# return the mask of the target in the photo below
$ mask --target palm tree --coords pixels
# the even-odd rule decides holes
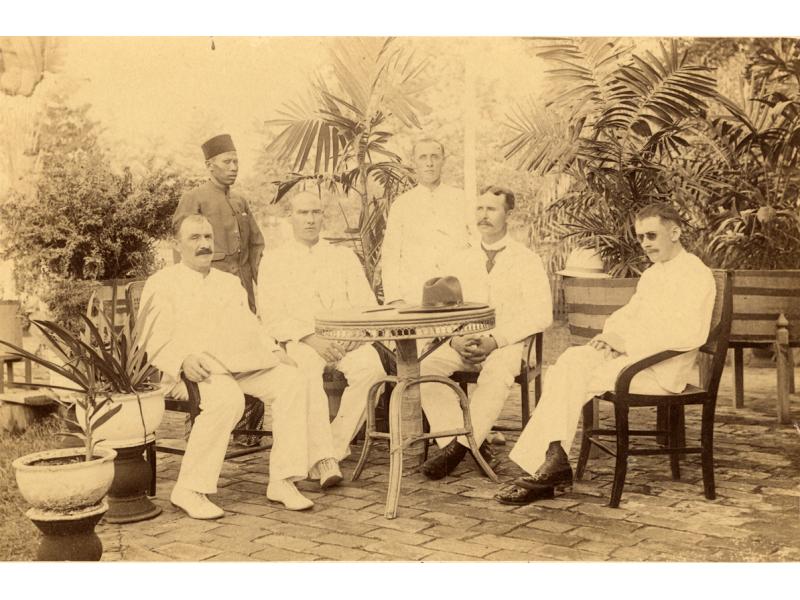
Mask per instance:
[[[389,207],[394,197],[413,183],[413,174],[398,155],[388,149],[387,144],[394,134],[392,128],[397,122],[404,127],[421,127],[418,115],[429,110],[417,97],[424,87],[419,76],[427,65],[396,39],[362,38],[333,40],[330,48],[331,72],[328,78],[318,77],[307,98],[284,105],[280,117],[266,123],[283,128],[266,150],[292,162],[291,172],[284,180],[277,182],[278,188],[272,203],[277,202],[298,183],[311,181],[338,194],[357,194],[361,207],[358,226],[347,231],[357,234],[356,250],[362,259],[367,276],[377,293],[380,289],[379,276],[376,272]]]
[[[580,245],[598,249],[612,275],[637,276],[646,266],[633,233],[633,217],[639,208],[654,201],[671,202],[684,209],[683,200],[701,183],[681,162],[707,108],[707,101],[715,96],[715,81],[708,68],[690,63],[676,40],[660,45],[660,51],[636,53],[628,41],[596,39],[556,39],[541,46],[537,54],[557,67],[548,72],[555,84],[554,97],[541,109],[533,105],[518,109],[509,116],[509,125],[517,134],[506,144],[506,159],[517,157],[519,168],[541,175],[558,172],[568,175],[573,180],[569,190],[548,207],[550,226],[566,240],[573,239]]]

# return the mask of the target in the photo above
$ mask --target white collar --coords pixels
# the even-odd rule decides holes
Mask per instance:
[[[508,245],[509,239],[508,232],[502,238],[493,243],[488,244],[481,240],[481,247],[486,250],[500,250],[504,248]]]

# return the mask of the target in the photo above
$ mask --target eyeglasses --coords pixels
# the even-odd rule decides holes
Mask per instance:
[[[649,241],[655,241],[658,236],[658,232],[647,232],[644,234],[636,234],[636,238],[641,245],[645,239],[645,238]]]

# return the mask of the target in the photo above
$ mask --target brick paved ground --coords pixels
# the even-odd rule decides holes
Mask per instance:
[[[383,517],[387,478],[386,450],[379,445],[359,482],[348,482],[321,495],[309,481],[298,484],[316,503],[311,512],[290,512],[265,500],[267,452],[225,462],[216,499],[227,513],[220,521],[194,521],[169,504],[168,496],[177,474],[179,457],[159,454],[157,503],[165,512],[155,520],[125,525],[102,524],[97,528],[105,548],[104,561],[567,561],[800,561],[800,434],[791,426],[777,426],[774,417],[774,369],[746,368],[746,409],[731,409],[732,385],[730,367],[723,378],[715,432],[717,501],[703,499],[699,457],[684,459],[681,481],[671,481],[667,457],[632,457],[621,505],[617,510],[606,507],[613,470],[612,460],[604,456],[590,461],[586,481],[577,482],[571,493],[526,507],[502,506],[491,499],[497,487],[479,474],[472,460],[467,458],[449,479],[431,483],[417,473],[404,477],[398,519],[388,520]],[[687,409],[687,438],[696,439],[699,434],[699,410]],[[504,480],[520,474],[515,465],[505,459],[497,471]],[[563,342],[562,331],[548,337],[549,359]],[[512,422],[518,409],[518,400],[510,398],[502,418]],[[517,436],[508,434],[508,444],[496,447],[504,458]],[[346,477],[354,470],[354,457],[342,464]],[[793,417],[800,421],[800,408],[795,397]],[[643,410],[642,421],[654,415]]]

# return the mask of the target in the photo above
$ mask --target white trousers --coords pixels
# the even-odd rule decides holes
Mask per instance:
[[[347,386],[343,392],[338,412],[330,425],[330,434],[332,438],[333,457],[340,461],[350,454],[349,445],[365,421],[366,395],[374,382],[386,375],[378,353],[371,344],[365,344],[346,354],[335,366],[343,373],[347,380]],[[324,407],[327,423],[328,401],[324,389],[322,377],[327,362],[312,348],[301,342],[289,342],[286,348],[287,354],[296,361],[300,370],[307,379],[310,401],[313,405]]]
[[[604,352],[587,345],[568,348],[545,373],[542,395],[529,421],[508,457],[532,475],[544,462],[547,449],[551,441],[560,441],[565,452],[569,454],[584,404],[594,397],[613,388],[615,376],[628,361],[624,359],[607,359]],[[650,368],[636,375],[631,383],[631,392],[645,394],[669,394],[659,383]],[[612,360],[616,360],[621,369],[609,368]]]
[[[196,418],[190,434],[177,482],[179,486],[203,493],[215,493],[231,432],[243,413],[245,393],[271,403],[273,443],[270,453],[269,477],[275,480],[305,478],[310,467],[323,458],[333,456],[326,405],[322,413],[310,404],[306,381],[297,368],[282,364],[271,369],[239,374],[214,373],[199,384],[201,413]]]
[[[421,362],[421,375],[437,375],[448,377],[455,371],[462,370],[480,371],[476,386],[470,397],[470,409],[474,438],[479,446],[485,439],[501,412],[515,378],[520,372],[523,343],[515,344],[496,349],[490,353],[482,365],[476,366],[466,361],[446,342]],[[441,384],[429,383],[421,385],[421,403],[429,422],[432,432],[463,428],[463,415],[455,392]],[[436,439],[437,444],[442,448],[452,441],[452,437]],[[459,436],[458,441],[468,448],[468,442],[464,436]]]

